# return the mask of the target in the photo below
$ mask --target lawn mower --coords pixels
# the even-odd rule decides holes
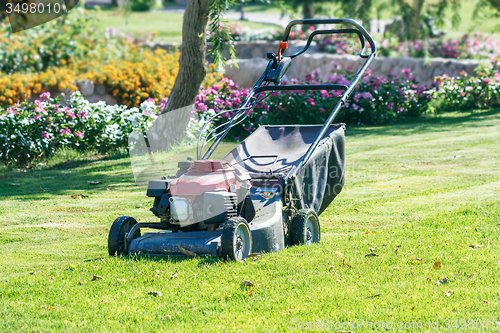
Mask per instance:
[[[123,216],[116,219],[109,230],[108,249],[110,255],[139,254],[161,254],[171,256],[218,256],[238,261],[243,260],[253,253],[278,251],[289,245],[310,244],[319,242],[321,238],[319,216],[342,190],[345,178],[344,124],[331,124],[376,55],[376,47],[371,35],[357,22],[350,19],[308,19],[291,21],[287,26],[277,54],[267,53],[269,62],[264,72],[242,104],[225,123],[200,134],[196,161],[181,161],[176,175],[148,181],[147,196],[154,198],[152,212],[161,222],[149,223],[138,223],[133,217]],[[293,90],[303,91],[318,90],[343,90],[338,102],[323,125],[262,125],[219,161],[211,159],[211,155],[224,138],[230,129],[245,119],[251,109],[274,91],[288,91]],[[367,59],[350,85],[332,84],[282,84],[283,78],[292,64],[293,59],[307,51],[314,37],[322,34],[357,34],[361,45],[360,57]],[[285,55],[291,30],[294,25],[337,25],[336,29],[313,31],[303,49],[292,55]],[[140,235],[143,228],[160,230]],[[372,51],[365,55],[366,39]]]

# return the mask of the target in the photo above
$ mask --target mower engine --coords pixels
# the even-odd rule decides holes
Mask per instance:
[[[247,172],[236,168],[228,162],[223,160],[203,160],[192,162],[179,162],[180,170],[174,179],[153,180],[149,182],[147,195],[156,199],[151,211],[161,219],[162,223],[169,225],[173,230],[213,230],[219,225],[237,216],[242,203],[249,194],[250,184],[250,177]]]

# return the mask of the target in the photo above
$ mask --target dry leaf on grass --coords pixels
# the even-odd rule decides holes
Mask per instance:
[[[469,246],[469,247],[474,249],[479,248],[481,248],[485,246],[483,245],[478,245],[472,244],[470,245]]]
[[[361,234],[373,234],[374,232],[375,231],[368,230],[366,231],[365,231]]]
[[[249,292],[248,290],[248,296],[250,296],[254,295],[254,293],[251,289]]]
[[[433,265],[433,268],[436,269],[441,269],[442,267],[442,262],[440,261],[435,261]]]
[[[244,287],[253,287],[254,285],[253,283],[247,280],[246,280],[242,282],[241,281],[241,286]]]
[[[100,181],[87,181],[88,184],[93,185],[97,185],[103,183]]]
[[[178,271],[177,270],[172,274],[171,279],[173,279],[177,278],[178,274]]]
[[[446,297],[450,297],[452,295],[453,291],[454,290],[450,290],[446,292],[445,295]]]
[[[198,255],[194,252],[190,251],[186,249],[185,249],[179,245],[178,246],[178,247],[182,254],[183,254],[190,257],[195,257]]]
[[[151,291],[153,292],[148,292],[148,295],[153,295],[151,296],[159,297],[163,296],[162,292],[158,291]]]
[[[232,296],[231,295],[227,295],[226,298],[226,299],[230,299]]]
[[[102,299],[101,298],[101,303],[104,303],[109,304],[110,302],[106,300]]]
[[[446,278],[444,278],[442,279],[437,281],[437,285],[443,285],[448,283],[450,281]]]
[[[99,280],[104,278],[102,277],[97,275],[93,275],[92,279],[90,280],[92,281],[94,281]]]
[[[118,278],[117,281],[123,283],[125,283],[127,281],[123,278]]]
[[[343,256],[343,254],[341,252],[337,251],[335,251],[335,255],[338,256]]]
[[[381,296],[381,294],[374,294],[376,295],[372,295],[365,297],[368,298],[373,298]]]
[[[260,257],[262,257],[262,254],[258,253],[250,253],[248,256],[248,257],[254,259],[252,260],[256,260]]]
[[[52,306],[51,306],[47,309],[49,310],[53,310],[56,308]]]
[[[82,200],[84,198],[88,198],[88,196],[84,194],[74,194],[76,195],[71,195],[70,198],[73,199],[78,199]]]
[[[371,252],[373,253],[369,253],[364,256],[366,257],[375,257],[380,256],[378,254]]]

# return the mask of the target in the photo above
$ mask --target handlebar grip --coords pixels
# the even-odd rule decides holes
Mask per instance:
[[[283,40],[284,42],[288,41],[289,35],[292,27],[299,24],[303,25],[308,24],[312,25],[319,24],[348,24],[353,26],[357,28],[363,35],[367,40],[371,47],[372,53],[376,53],[376,48],[375,43],[372,37],[360,23],[354,20],[350,19],[304,19],[300,20],[295,20],[290,22],[286,27]]]

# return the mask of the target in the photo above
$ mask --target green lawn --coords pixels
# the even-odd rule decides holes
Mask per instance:
[[[145,33],[153,31],[157,31],[159,40],[170,43],[180,43],[181,41],[183,18],[183,14],[162,11],[150,12],[133,12],[127,17],[122,11],[110,10],[101,10],[94,13],[98,21],[98,26],[102,28],[109,28],[118,29],[123,32],[128,33]],[[238,21],[243,27],[247,27],[251,29],[260,29],[277,27],[271,24],[265,24],[246,21]]]
[[[464,319],[471,329],[469,320],[481,320],[491,328],[492,320],[499,320],[500,228],[500,110],[453,113],[389,126],[349,128],[346,136],[347,179],[345,188],[321,217],[323,235],[321,243],[309,247],[297,246],[241,263],[204,259],[171,259],[163,257],[136,257],[110,258],[107,254],[107,234],[112,221],[119,215],[131,215],[148,222],[154,217],[148,211],[152,201],[134,184],[128,158],[74,160],[70,152],[38,170],[1,171],[0,188],[0,330],[7,332],[33,331],[124,332],[128,331],[281,332],[315,321],[353,322],[353,327],[344,327],[343,331],[366,332],[366,326],[355,327],[357,322],[414,323],[408,332],[428,331],[429,320],[439,323],[441,331],[459,331]],[[256,286],[243,288],[239,284],[248,279]],[[87,194],[83,200],[71,199],[73,194]],[[161,298],[147,294],[153,291],[161,291]],[[435,261],[441,262],[442,268],[434,269]],[[102,276],[99,280],[91,281],[93,275]],[[445,277],[449,283],[437,285]],[[97,186],[86,181],[101,181]],[[371,251],[379,255],[366,257]],[[228,149],[234,144],[228,143],[223,148]],[[177,271],[177,279],[170,278]],[[423,330],[416,329],[420,322]]]

